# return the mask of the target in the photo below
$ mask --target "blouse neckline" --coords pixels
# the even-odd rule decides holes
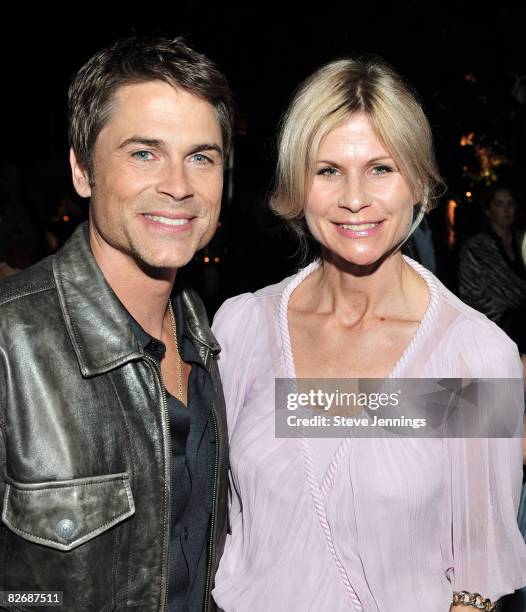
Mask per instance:
[[[432,273],[420,264],[403,254],[404,261],[408,264],[423,278],[427,285],[430,297],[428,305],[420,323],[412,338],[386,378],[396,378],[410,359],[415,353],[422,340],[427,334],[433,323],[439,302],[439,293],[437,280]],[[280,336],[285,366],[286,376],[290,378],[297,378],[292,350],[288,316],[288,305],[292,292],[313,272],[321,266],[321,259],[316,259],[292,276],[285,286],[280,299],[278,314]]]

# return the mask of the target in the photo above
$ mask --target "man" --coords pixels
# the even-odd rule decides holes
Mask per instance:
[[[231,133],[231,96],[226,80],[210,61],[177,40],[134,38],[100,51],[81,68],[70,87],[70,158],[74,187],[81,196],[90,198],[88,223],[82,224],[59,252],[0,285],[0,500],[4,500],[0,535],[0,590],[63,591],[64,609],[74,612],[104,610],[211,610],[214,606],[210,594],[226,531],[227,443],[224,403],[215,361],[219,348],[209,328],[203,305],[194,293],[177,287],[177,272],[212,238],[219,217],[224,159]]]

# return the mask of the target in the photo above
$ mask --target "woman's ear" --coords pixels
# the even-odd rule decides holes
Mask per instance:
[[[421,180],[418,180],[418,185],[417,189],[413,193],[413,206],[419,205],[423,206],[427,209],[428,208],[427,204],[430,196],[429,186],[423,184]]]
[[[72,179],[74,187],[79,196],[86,198],[91,197],[91,186],[87,169],[80,165],[77,159],[77,157],[72,147],[69,156],[72,175]]]

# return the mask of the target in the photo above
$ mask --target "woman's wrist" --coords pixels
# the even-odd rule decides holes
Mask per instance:
[[[455,591],[453,594],[452,603],[450,609],[451,612],[458,612],[476,609],[477,610],[481,610],[487,612],[496,612],[496,605],[488,599],[477,593],[472,593],[465,591]]]

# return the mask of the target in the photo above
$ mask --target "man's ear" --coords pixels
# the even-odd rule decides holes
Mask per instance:
[[[72,175],[72,179],[74,187],[79,196],[86,198],[91,197],[91,187],[88,173],[86,168],[82,167],[79,163],[73,148],[71,148],[69,157],[70,161]]]

